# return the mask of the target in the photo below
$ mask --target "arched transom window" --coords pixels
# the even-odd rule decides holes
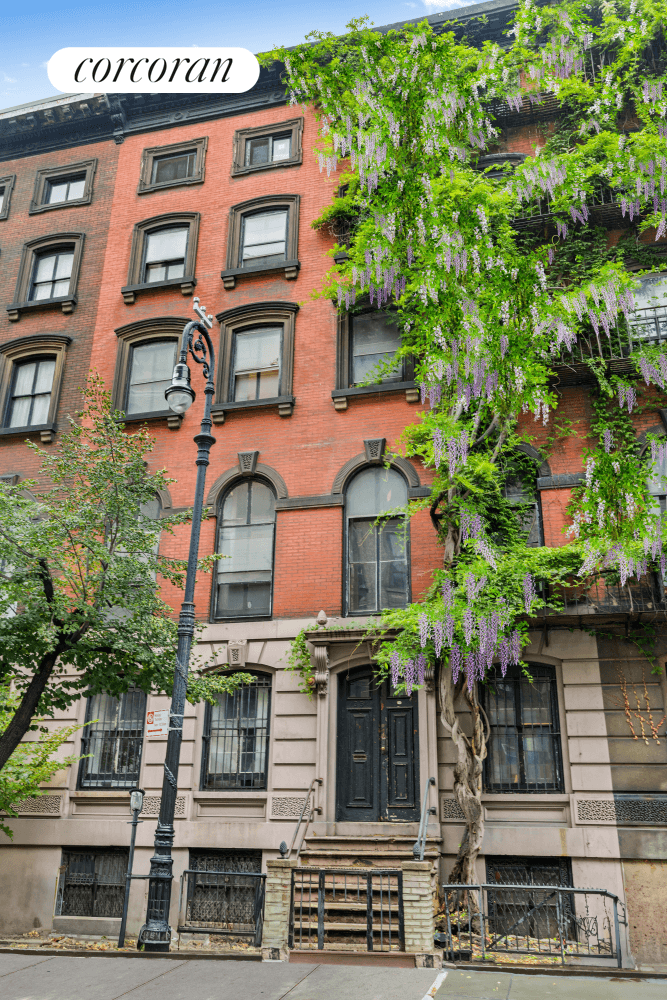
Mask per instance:
[[[405,607],[409,600],[409,560],[407,523],[402,516],[389,518],[376,525],[377,516],[407,503],[407,488],[405,480],[396,470],[379,467],[365,468],[355,475],[347,489],[345,505],[347,528],[347,610],[351,613],[371,613],[387,608]]]

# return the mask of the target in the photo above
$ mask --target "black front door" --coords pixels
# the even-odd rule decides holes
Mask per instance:
[[[363,822],[396,821],[412,822],[419,820],[418,721],[416,697],[394,697],[387,680],[378,688],[371,667],[362,667],[339,676],[337,743],[337,821],[359,821]]]

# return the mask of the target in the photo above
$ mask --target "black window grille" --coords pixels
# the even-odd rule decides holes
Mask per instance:
[[[261,873],[262,854],[261,850],[240,851],[233,849],[201,850],[191,849],[189,868],[194,871],[253,873]]]
[[[378,515],[404,505],[407,501],[407,487],[404,479],[396,470],[379,467],[365,468],[354,477],[346,491],[348,609],[350,613],[367,613],[389,608],[405,607],[410,600],[408,525],[403,517],[389,518],[377,524]]]
[[[124,848],[107,848],[101,851],[89,848],[63,851],[55,908],[56,915],[94,917],[121,917],[124,899],[126,876],[130,852]]]
[[[504,496],[512,504],[517,504],[517,518],[520,528],[525,534],[527,547],[538,547],[544,545],[543,527],[541,511],[541,505],[534,489],[515,469],[510,468],[504,487]]]
[[[201,789],[266,788],[269,734],[271,679],[268,675],[257,674],[252,684],[242,686],[233,693],[220,695],[214,705],[207,704],[203,745]]]
[[[490,733],[485,764],[485,787],[487,791],[514,792],[563,792],[563,774],[555,671],[551,666],[528,664],[531,680],[524,675],[520,667],[509,668],[503,679],[499,667],[484,691],[485,708],[489,721]]]
[[[138,785],[142,750],[146,701],[146,696],[142,691],[132,690],[116,698],[101,693],[88,699],[86,719],[90,724],[84,727],[82,739],[82,754],[87,756],[80,763],[79,782],[80,788],[132,788]]]
[[[533,893],[488,889],[489,931],[498,935],[515,935],[540,939],[555,937],[564,930],[568,937],[572,936],[575,910],[573,896],[569,894],[553,894],[537,891]],[[559,857],[524,857],[501,856],[486,858],[486,884],[569,887],[573,886],[571,862],[569,858]]]

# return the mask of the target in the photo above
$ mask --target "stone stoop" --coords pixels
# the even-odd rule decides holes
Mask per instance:
[[[413,834],[377,834],[365,836],[318,836],[310,833],[305,841],[300,857],[300,865],[305,868],[351,869],[358,872],[361,877],[370,869],[400,869],[402,863],[414,861],[412,849],[417,837]],[[341,893],[338,888],[334,897],[330,891],[325,891],[325,947],[328,953],[366,953],[366,927],[367,895],[363,880],[356,889],[352,887],[350,893]],[[378,958],[368,958],[371,963],[379,961],[388,920],[392,927],[392,952],[398,951],[398,942],[394,947],[393,940],[398,928],[398,900],[392,893],[391,902],[375,893],[372,903],[374,914],[374,948],[378,949]],[[437,873],[440,838],[428,837],[424,861],[432,865],[431,883],[434,894],[437,887]],[[304,923],[303,931],[317,936],[317,917],[314,909]],[[415,958],[402,955],[403,961],[414,967]],[[411,891],[404,881],[404,894]],[[299,944],[295,939],[295,948],[300,951]]]
[[[394,834],[376,834],[365,836],[318,836],[310,832],[305,840],[300,855],[300,862],[303,866],[310,865],[316,867],[357,867],[400,868],[401,862],[413,860],[412,848],[416,840],[416,835]],[[441,837],[427,837],[424,860],[434,863],[439,859]]]

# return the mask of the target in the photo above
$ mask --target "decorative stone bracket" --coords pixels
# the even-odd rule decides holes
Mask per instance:
[[[230,666],[242,668],[246,666],[248,640],[241,641],[230,641],[227,646],[227,661]]]
[[[315,668],[314,679],[316,692],[321,697],[325,697],[328,693],[329,673],[330,675],[328,648],[330,637],[324,633],[321,639],[312,636],[308,639],[314,647]]]

